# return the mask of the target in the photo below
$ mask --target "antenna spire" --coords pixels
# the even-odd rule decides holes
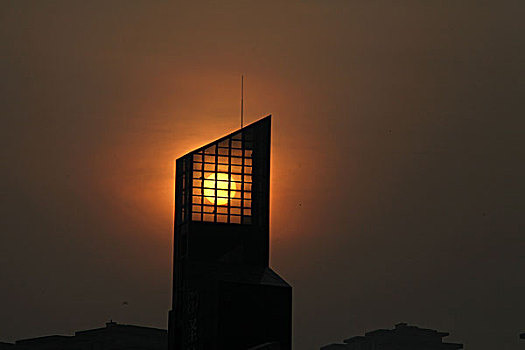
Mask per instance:
[[[241,77],[241,129],[243,126],[243,112],[244,108],[243,103],[243,80],[244,76],[242,74]]]

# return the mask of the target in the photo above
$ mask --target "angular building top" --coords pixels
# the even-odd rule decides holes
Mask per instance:
[[[227,254],[243,254],[251,257],[241,261],[244,263],[268,266],[270,151],[271,115],[176,159],[175,224],[176,257],[196,261],[216,262],[221,259],[228,259]],[[191,230],[191,240],[187,235]]]
[[[266,224],[268,208],[267,193],[269,189],[270,133],[270,116],[261,120],[187,154],[177,160],[178,171],[180,164],[181,189],[179,193],[180,207],[178,222],[182,223],[187,221],[251,225],[256,224]]]

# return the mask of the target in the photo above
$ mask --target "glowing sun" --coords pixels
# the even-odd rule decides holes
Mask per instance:
[[[229,197],[232,198],[236,195],[237,185],[235,182],[231,182],[230,177],[225,173],[212,173],[205,178],[204,183],[204,197],[209,203],[214,204],[221,205],[226,205],[228,202],[228,187],[230,184],[230,193]],[[215,197],[215,190],[217,193]]]

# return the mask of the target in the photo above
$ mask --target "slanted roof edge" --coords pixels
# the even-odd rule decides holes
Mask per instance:
[[[271,114],[258,120],[232,132],[222,137],[202,146],[185,154],[177,159],[178,160],[186,157],[194,153],[196,153],[207,148],[216,143],[218,143],[230,137],[239,132],[248,128],[253,127],[257,124],[262,122],[265,121],[270,118],[270,120],[272,116]]]

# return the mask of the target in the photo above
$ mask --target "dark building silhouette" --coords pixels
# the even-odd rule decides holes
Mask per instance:
[[[381,329],[365,333],[365,335],[352,337],[343,341],[344,344],[332,344],[322,347],[321,350],[447,350],[462,349],[464,345],[453,343],[443,343],[442,338],[448,336],[450,333],[440,332],[434,330],[421,328],[414,326],[410,326],[405,323],[401,323],[396,325],[394,329]]]
[[[269,200],[271,115],[176,159],[174,243],[174,268],[172,309],[169,314],[169,350],[221,349],[244,350],[268,343],[269,348],[291,349],[291,287],[269,267]]]
[[[6,349],[15,350],[123,350],[165,350],[167,346],[167,334],[166,330],[139,326],[118,324],[114,322],[108,322],[104,328],[101,328],[75,332],[75,336],[54,335],[28,339],[18,340],[14,344],[8,343],[0,343],[0,350]]]
[[[525,339],[525,333],[521,333],[523,334],[520,334],[520,338],[523,339]]]

